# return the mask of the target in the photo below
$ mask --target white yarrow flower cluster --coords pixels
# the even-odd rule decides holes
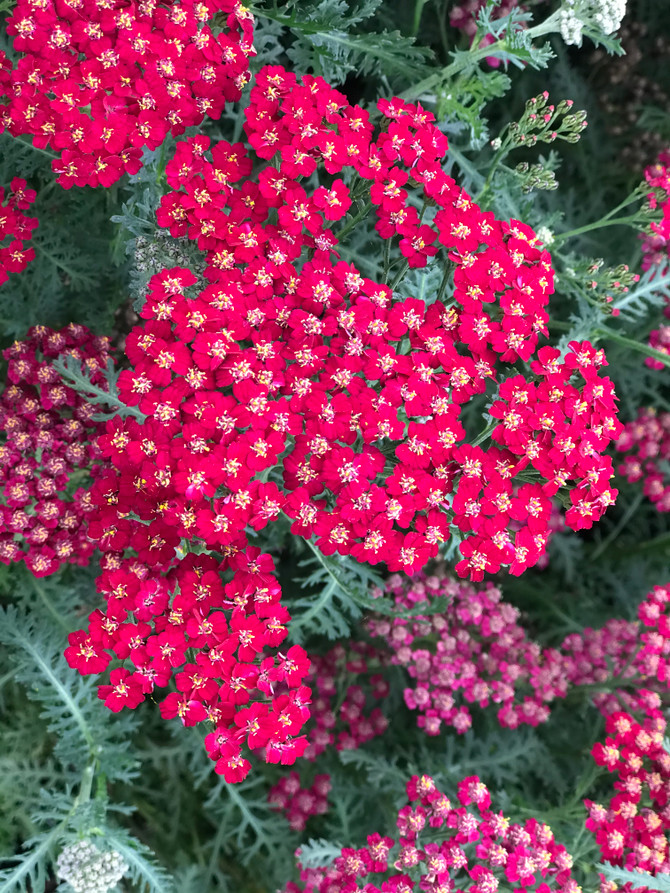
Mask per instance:
[[[584,25],[590,24],[594,25],[605,34],[610,34],[616,32],[620,26],[626,11],[626,0],[568,0],[560,11],[559,25],[561,35],[566,44],[581,46]]]
[[[120,854],[114,851],[103,852],[89,841],[80,841],[72,845],[65,847],[58,857],[56,865],[58,877],[68,882],[77,893],[105,893],[116,885],[128,869],[128,865]]]
[[[552,232],[548,227],[544,226],[540,226],[536,231],[536,237],[548,248],[555,240],[554,236]]]
[[[618,30],[625,14],[626,8],[626,0],[600,0],[593,5],[597,8],[594,12],[593,17],[596,23],[605,34],[611,34]]]

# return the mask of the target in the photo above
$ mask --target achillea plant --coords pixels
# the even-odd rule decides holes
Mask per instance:
[[[52,364],[55,359],[70,357],[84,364],[94,384],[104,382],[103,372],[110,356],[109,339],[95,336],[84,327],[72,324],[59,332],[38,326],[29,331],[27,338],[4,351],[8,382],[0,397],[0,419],[3,435],[0,451],[0,479],[2,486],[0,509],[3,530],[0,536],[0,561],[6,564],[23,560],[34,575],[39,577],[55,573],[64,563],[87,564],[95,547],[88,535],[88,524],[93,508],[88,484],[99,469],[100,454],[95,439],[105,426],[94,420],[95,407],[67,385]]]
[[[670,482],[667,471],[667,464],[670,459],[670,412],[656,412],[653,408],[639,409],[637,418],[626,424],[616,444],[617,450],[628,454],[618,468],[619,473],[632,483],[642,482],[642,491],[659,512],[670,512]],[[670,327],[664,327],[670,331]]]
[[[670,756],[664,742],[666,721],[661,711],[650,711],[643,721],[636,721],[629,713],[621,712],[613,713],[607,720],[606,727],[607,737],[604,743],[596,743],[592,752],[595,762],[617,776],[613,786],[616,791],[607,807],[588,800],[584,802],[590,814],[585,826],[594,833],[604,861],[633,870],[655,874],[667,874],[670,870],[670,857],[667,834],[670,827],[670,810],[668,806],[670,791]]]
[[[27,188],[27,182],[23,179],[16,177],[11,180],[9,194],[5,197],[5,190],[0,186],[0,286],[8,280],[10,272],[21,272],[35,256],[34,249],[26,246],[38,224],[37,218],[27,217],[23,212],[35,201],[36,191]]]
[[[6,22],[8,32],[18,59],[14,64],[4,52],[0,52],[0,89],[8,101],[0,107],[0,132],[6,130],[14,136],[30,134],[36,147],[61,153],[51,165],[62,187],[112,185],[126,172],[135,173],[141,168],[142,147],[157,148],[169,133],[177,137],[189,126],[200,124],[205,116],[219,118],[226,101],[238,99],[249,77],[248,66],[253,50],[253,19],[238,0],[216,0],[163,4],[148,0],[132,6],[101,5],[90,0],[60,5],[19,0]],[[213,31],[210,25],[216,14],[226,15],[227,27]]]
[[[670,701],[670,639],[666,613],[670,600],[670,586],[655,586],[638,608],[639,621],[611,620],[599,629],[589,629],[567,636],[558,648],[546,648],[531,639],[519,621],[520,611],[502,599],[501,591],[490,583],[480,590],[447,577],[430,576],[407,582],[397,574],[389,579],[388,590],[399,610],[407,610],[431,596],[448,596],[449,604],[445,613],[401,619],[375,618],[367,623],[370,633],[383,639],[392,650],[391,663],[405,667],[414,684],[403,691],[406,705],[419,713],[417,724],[429,735],[437,735],[448,725],[462,735],[472,726],[472,706],[495,709],[501,726],[513,729],[525,723],[534,726],[549,720],[552,702],[583,686],[604,716],[624,708],[642,713],[661,708]]]
[[[407,784],[408,804],[397,812],[397,834],[395,839],[376,832],[369,835],[364,846],[343,848],[330,866],[302,868],[300,884],[288,883],[285,893],[322,893],[359,889],[359,880],[368,893],[406,893],[418,889],[432,893],[462,889],[477,893],[494,893],[501,885],[538,893],[578,893],[579,887],[571,872],[573,861],[565,847],[557,843],[549,826],[530,817],[523,825],[512,822],[500,812],[492,811],[489,791],[477,776],[466,777],[458,785],[458,805],[452,803],[430,776],[413,776]]]
[[[84,672],[98,672],[113,655],[133,665],[115,668],[99,694],[111,709],[133,708],[174,675],[178,691],[167,695],[160,712],[190,725],[209,719],[216,728],[205,740],[211,757],[228,780],[243,779],[250,767],[241,747],[265,748],[266,760],[292,763],[307,747],[299,733],[309,714],[308,661],[297,645],[276,661],[265,653],[285,640],[290,615],[274,573],[274,560],[249,540],[285,513],[293,534],[315,539],[320,553],[350,555],[359,561],[414,573],[436,554],[453,527],[464,536],[457,572],[476,580],[503,567],[518,575],[541,559],[549,532],[553,495],[571,493],[565,522],[574,529],[589,528],[614,499],[611,459],[602,453],[619,431],[612,382],[600,375],[605,353],[588,342],[572,342],[566,355],[537,341],[545,332],[553,277],[550,258],[528,226],[483,212],[441,167],[447,141],[423,108],[396,99],[379,101],[380,126],[319,77],[298,77],[275,65],[260,71],[245,110],[248,148],[199,136],[180,143],[165,172],[173,191],[163,198],[156,219],[176,237],[195,239],[208,260],[201,279],[187,268],[165,269],[150,280],[149,296],[125,345],[130,367],[118,376],[119,394],[136,418],[113,419],[98,444],[111,466],[91,489],[97,514],[88,531],[105,553],[99,587],[108,608],[91,616],[90,632],[75,634],[67,659]],[[336,250],[374,207],[374,238],[387,258],[383,283],[365,277]],[[442,266],[442,283],[434,304],[393,294],[406,272],[433,264]],[[466,426],[463,409],[490,394],[489,428]],[[338,226],[354,203],[359,213]],[[187,649],[196,649],[196,662],[185,663]],[[453,274],[453,298],[444,299]]]

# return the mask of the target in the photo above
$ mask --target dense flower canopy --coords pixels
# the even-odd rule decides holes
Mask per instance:
[[[61,186],[111,185],[126,172],[135,173],[141,167],[142,147],[157,148],[169,133],[176,137],[207,116],[218,119],[226,101],[237,100],[249,77],[248,57],[253,54],[253,19],[238,0],[186,0],[165,5],[152,0],[129,4],[123,0],[101,3],[90,0],[18,0],[6,24],[18,59],[15,64],[0,50],[0,128],[15,136],[30,134],[37,148],[51,147],[61,155],[52,165]],[[212,28],[210,24],[216,14],[226,16],[227,28]]]

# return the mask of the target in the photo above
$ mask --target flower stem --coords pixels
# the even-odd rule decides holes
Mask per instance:
[[[598,328],[593,331],[593,336],[608,339],[630,350],[640,353],[657,360],[667,367],[670,367],[670,355],[620,334],[608,329]]]
[[[341,242],[346,235],[362,220],[367,216],[372,207],[372,201],[368,200],[364,206],[357,215],[352,218],[336,235],[338,242]]]

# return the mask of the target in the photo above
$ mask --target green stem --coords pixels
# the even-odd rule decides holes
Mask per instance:
[[[411,34],[412,37],[416,37],[418,33],[420,25],[421,18],[423,10],[426,0],[416,0],[415,4],[414,13],[414,17],[412,29]]]
[[[640,491],[635,498],[622,517],[619,522],[606,538],[603,539],[591,555],[592,562],[605,552],[626,526],[637,510],[642,502],[644,494]]]
[[[70,626],[57,611],[49,599],[45,589],[38,578],[34,578],[32,581],[32,586],[49,613],[58,625],[62,627],[68,634],[72,631]]]
[[[73,805],[73,811],[83,803],[88,802],[91,798],[91,794],[95,770],[95,760],[88,763],[83,772],[79,791]]]
[[[472,443],[472,446],[477,446],[489,437],[499,423],[496,419],[485,427],[475,439]]]
[[[572,230],[556,235],[554,240],[554,244],[561,243],[567,239],[587,232],[614,225],[625,225],[640,222],[639,215],[631,215],[612,219],[605,218]]]
[[[368,200],[364,206],[355,217],[352,218],[336,235],[338,242],[341,242],[346,235],[362,220],[367,216],[373,205],[371,200]]]
[[[493,177],[499,165],[509,152],[509,142],[506,138],[503,143],[496,152],[492,160],[490,168],[482,189],[476,199],[477,204],[481,206],[483,199],[490,190],[492,183]]]
[[[608,339],[632,351],[637,352],[657,360],[665,366],[670,368],[670,355],[649,346],[633,340],[625,336],[607,329],[598,328],[593,331],[593,336]]]
[[[29,147],[34,151],[47,157],[53,160],[59,160],[60,156],[45,149],[40,148],[35,146],[32,141],[21,135],[16,137],[20,142]]]
[[[644,541],[628,547],[622,547],[617,551],[621,554],[629,555],[664,550],[670,547],[670,532],[666,532],[655,537],[649,540]]]
[[[436,299],[436,303],[440,303],[444,295],[449,279],[452,268],[451,262],[449,260],[445,260],[445,266],[443,276],[439,287]]]
[[[409,269],[409,262],[405,261],[397,275],[394,279],[390,286],[391,290],[394,291],[400,283]]]

